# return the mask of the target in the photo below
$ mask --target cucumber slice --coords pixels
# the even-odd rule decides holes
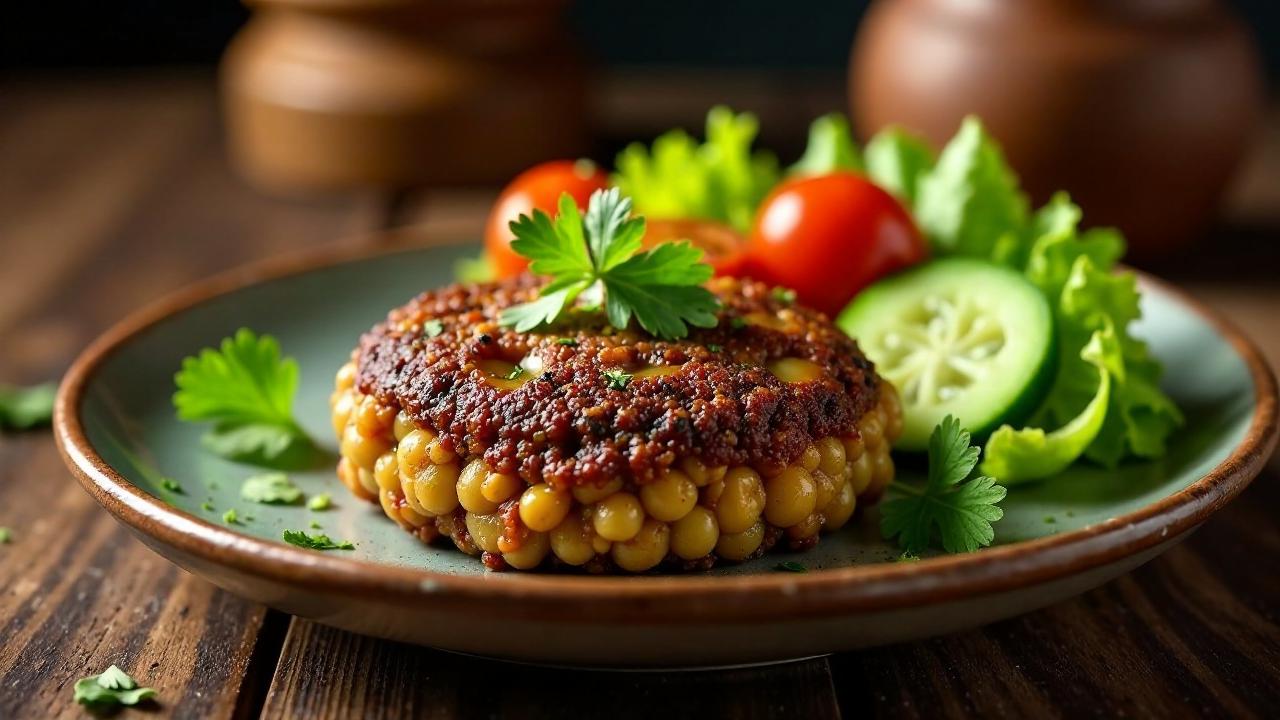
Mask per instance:
[[[1052,312],[1041,292],[1017,271],[980,260],[957,258],[933,261],[880,282],[861,292],[836,320],[839,326],[856,340],[880,373],[900,391],[904,412],[904,431],[896,446],[908,450],[926,450],[931,430],[950,413],[979,440],[1004,422],[1017,423],[1032,412],[1051,381],[1054,338]]]

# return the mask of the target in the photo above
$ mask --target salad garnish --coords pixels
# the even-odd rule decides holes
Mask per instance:
[[[510,226],[515,236],[512,249],[531,260],[531,271],[551,276],[551,281],[541,289],[539,299],[503,310],[499,322],[523,332],[554,323],[573,307],[579,298],[590,298],[592,305],[603,306],[609,324],[618,329],[627,329],[633,316],[644,330],[663,339],[678,339],[688,335],[688,326],[714,327],[719,304],[714,295],[701,285],[712,276],[712,267],[702,262],[703,252],[686,242],[664,243],[649,251],[640,252],[645,220],[631,215],[631,202],[616,187],[591,194],[585,218],[570,195],[562,195],[555,219],[536,209],[531,216],[522,216]]]
[[[929,440],[927,480],[922,488],[896,481],[891,487],[895,497],[884,502],[880,509],[882,535],[887,539],[897,538],[899,545],[909,554],[918,555],[932,544],[936,535],[945,551],[952,553],[970,552],[989,545],[995,537],[992,523],[1003,517],[1003,510],[998,506],[1008,491],[989,476],[969,477],[978,462],[979,448],[970,444],[970,435],[955,417],[947,416],[935,429]]]
[[[278,472],[257,475],[247,478],[242,485],[240,495],[243,500],[264,504],[292,505],[299,503],[303,497],[303,491],[295,485],[285,473]]]
[[[234,336],[223,340],[218,349],[206,348],[197,356],[185,358],[175,380],[178,389],[172,398],[180,420],[198,422],[213,422],[215,427],[202,438],[205,448],[224,458],[275,468],[292,468],[311,455],[315,448],[294,418],[292,407],[298,384],[298,365],[294,359],[282,356],[279,344],[271,335],[258,335],[243,327]]]
[[[57,387],[57,383],[45,383],[28,387],[16,387],[0,385],[0,430],[26,430],[49,424],[52,416]]]
[[[650,150],[640,143],[633,143],[616,157],[616,173],[609,179],[626,195],[633,199],[637,213],[653,217],[699,218],[723,222],[741,231],[749,230],[759,203],[780,178],[776,159],[770,152],[752,151],[751,146],[758,132],[758,120],[750,113],[736,114],[727,107],[717,106],[709,110],[706,121],[706,141],[701,145],[681,129],[671,130],[655,139]]]

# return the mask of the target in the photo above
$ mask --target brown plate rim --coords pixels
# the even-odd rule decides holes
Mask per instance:
[[[1258,349],[1232,323],[1175,286],[1138,271],[1143,283],[1169,293],[1209,322],[1246,362],[1255,388],[1255,409],[1245,438],[1222,463],[1186,488],[1139,510],[1076,530],[965,554],[926,559],[910,563],[884,563],[796,573],[766,573],[738,576],[586,576],[504,573],[458,575],[395,566],[302,549],[244,535],[176,509],[130,483],[103,460],[88,441],[79,415],[84,393],[95,371],[115,350],[158,322],[201,303],[251,285],[373,257],[425,249],[422,245],[403,247],[404,231],[385,235],[382,242],[361,246],[339,245],[263,260],[201,281],[150,304],[108,329],[75,360],[58,390],[53,425],[59,452],[80,483],[96,500],[132,530],[179,552],[189,563],[223,565],[261,580],[303,590],[379,599],[394,605],[417,605],[547,621],[653,623],[748,622],[769,618],[796,618],[885,611],[941,603],[1045,583],[1113,563],[1190,531],[1241,491],[1261,471],[1277,441],[1277,393],[1275,377]]]

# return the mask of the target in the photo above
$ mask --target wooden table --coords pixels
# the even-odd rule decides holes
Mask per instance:
[[[73,681],[115,663],[160,691],[157,715],[193,718],[547,716],[607,717],[890,716],[1280,716],[1280,468],[1275,464],[1245,493],[1186,542],[1137,571],[1070,602],[986,628],[933,640],[765,668],[689,673],[612,673],[544,669],[497,663],[360,637],[287,616],[227,594],[150,553],[73,483],[46,431],[0,437],[0,525],[13,528],[13,542],[0,546],[0,718],[84,716],[70,698]],[[416,223],[435,236],[476,237],[492,192],[440,192],[394,204],[375,196],[304,202],[263,198],[243,186],[225,166],[210,77],[153,75],[0,84],[0,380],[25,383],[57,377],[88,340],[129,311],[208,273],[291,249],[340,242],[393,223]],[[1280,206],[1280,123],[1271,123],[1269,136],[1231,200],[1233,225],[1217,232],[1206,259],[1170,264],[1164,272],[1230,314],[1263,344],[1273,364],[1280,362],[1279,218],[1266,216]]]

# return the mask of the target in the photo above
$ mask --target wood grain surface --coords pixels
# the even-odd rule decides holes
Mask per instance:
[[[1039,717],[1118,716],[1277,717],[1280,713],[1280,469],[1275,460],[1255,484],[1184,543],[1128,576],[1053,608],[955,636],[776,666],[690,673],[609,673],[512,665],[364,638],[285,616],[227,594],[154,556],[94,504],[63,468],[47,432],[0,436],[0,526],[12,528],[13,542],[0,546],[0,718],[83,717],[70,698],[73,681],[115,663],[161,692],[158,706],[121,717],[271,718],[638,717]],[[302,201],[260,196],[240,183],[225,165],[211,76],[149,73],[4,82],[0,92],[0,382],[23,383],[56,378],[91,337],[131,310],[209,273],[291,249],[347,241],[379,226],[413,224],[425,235],[452,239],[478,236],[493,190],[439,190],[416,194]],[[1177,259],[1154,269],[1225,311],[1261,344],[1274,365],[1280,360],[1280,290],[1275,275],[1280,259],[1280,154],[1269,144],[1245,173],[1239,223],[1219,232],[1201,257]],[[613,83],[628,90],[602,99],[611,137],[648,133],[664,116],[649,105],[635,128],[624,125],[643,85]],[[784,84],[746,85],[741,93],[779,107]],[[674,117],[696,104],[697,88],[684,88]],[[821,95],[802,87],[804,107],[821,105]]]

